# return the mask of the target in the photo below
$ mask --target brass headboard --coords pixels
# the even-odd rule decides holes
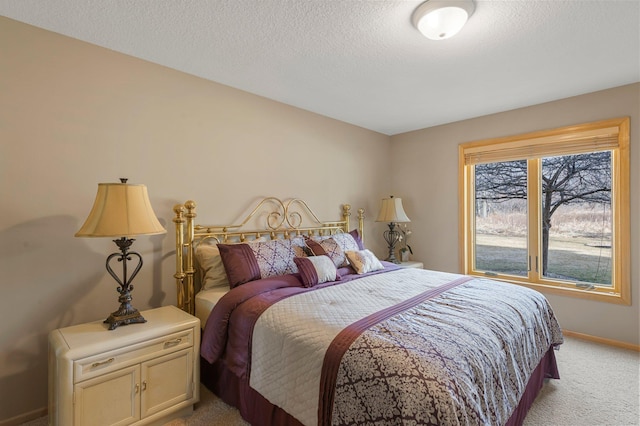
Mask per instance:
[[[261,200],[249,215],[240,224],[230,225],[195,225],[196,203],[190,200],[174,207],[175,215],[174,219],[176,236],[176,264],[177,304],[179,308],[191,314],[195,314],[195,295],[199,289],[196,287],[194,257],[195,250],[199,244],[207,240],[211,240],[216,243],[226,243],[241,242],[262,237],[270,239],[286,239],[301,235],[330,235],[350,231],[351,206],[347,204],[342,206],[342,221],[321,222],[315,214],[303,200],[295,199],[284,201],[274,197],[268,197]],[[358,209],[358,229],[360,236],[364,240],[364,209]],[[253,221],[261,219],[264,214],[265,225],[264,229],[245,229]],[[305,219],[309,219],[309,225],[304,223]]]

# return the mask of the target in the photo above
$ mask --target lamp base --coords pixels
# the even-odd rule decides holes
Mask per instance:
[[[392,263],[399,264],[400,262],[395,256],[395,246],[400,239],[400,232],[395,230],[395,223],[391,222],[388,225],[389,229],[384,232],[383,236],[388,245],[388,256],[385,260]]]
[[[113,253],[107,259],[106,264],[106,268],[109,273],[120,285],[118,288],[120,306],[118,310],[112,313],[104,322],[109,324],[109,330],[113,330],[120,325],[126,325],[136,323],[142,323],[147,322],[138,311],[131,304],[132,298],[130,293],[133,289],[131,282],[139,271],[143,263],[142,258],[139,253],[129,251],[129,248],[132,244],[134,240],[123,237],[117,240],[113,240],[120,249],[122,253]],[[118,262],[122,262],[123,272],[123,280],[120,279],[110,266],[110,261],[116,258]],[[136,257],[138,262],[131,276],[127,279],[127,261],[130,261],[132,257]]]
[[[385,261],[396,264],[400,264],[402,262],[396,258],[394,254],[393,256],[389,256]]]
[[[132,307],[130,306],[122,306],[116,311],[110,314],[108,318],[104,320],[104,323],[109,324],[109,330],[113,330],[121,325],[126,325],[136,323],[145,323],[146,319],[141,315],[137,309]]]

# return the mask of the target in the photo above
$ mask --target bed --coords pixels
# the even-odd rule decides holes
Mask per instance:
[[[270,197],[260,200],[245,218],[236,225],[196,225],[196,202],[190,201],[175,207],[177,300],[180,308],[199,317],[202,324],[201,381],[227,403],[238,408],[242,416],[253,425],[407,424],[520,425],[546,378],[559,378],[553,351],[562,343],[562,333],[552,310],[544,296],[534,290],[489,279],[404,267],[381,261],[365,247],[363,209],[357,210],[357,226],[350,227],[351,206],[344,204],[340,221],[322,222],[303,200]]]

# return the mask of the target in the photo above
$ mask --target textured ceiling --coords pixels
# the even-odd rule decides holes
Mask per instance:
[[[640,81],[640,0],[504,0],[476,1],[476,11],[458,36],[440,42],[424,38],[411,24],[411,14],[421,1],[375,0],[0,0],[0,15],[75,38],[356,125],[390,135],[572,96]]]

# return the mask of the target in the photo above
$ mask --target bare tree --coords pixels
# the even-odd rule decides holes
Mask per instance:
[[[547,273],[548,261],[549,235],[552,225],[552,217],[561,205],[584,203],[611,204],[611,153],[607,151],[591,153],[542,158],[542,250],[543,254],[542,267],[543,275]],[[527,160],[479,164],[475,169],[475,180],[476,200],[484,200],[496,203],[503,203],[510,200],[527,198]]]

